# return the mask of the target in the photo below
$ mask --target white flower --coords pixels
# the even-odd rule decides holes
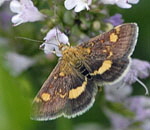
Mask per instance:
[[[150,99],[149,97],[141,96],[131,96],[133,97],[128,97],[130,98],[126,99],[125,105],[131,110],[135,113],[135,119],[138,121],[143,121],[147,119],[150,119]]]
[[[117,82],[112,84],[106,85],[105,86],[106,99],[110,101],[121,101],[131,94],[132,90],[132,86],[131,85],[137,81],[138,82],[144,87],[146,92],[145,94],[148,95],[149,93],[148,89],[144,83],[137,78],[139,78],[143,79],[149,77],[150,75],[150,63],[146,61],[144,61],[137,59],[132,59],[131,65],[129,70],[126,75],[123,76],[121,80]]]
[[[126,117],[118,113],[116,113],[113,111],[107,108],[105,108],[104,111],[107,117],[109,118],[112,125],[112,130],[130,130],[128,128],[132,123],[132,121]]]
[[[61,51],[59,49],[59,45],[60,43],[67,44],[69,45],[69,41],[67,36],[59,30],[55,28],[54,28],[49,31],[44,39],[45,41],[41,46],[40,44],[40,48],[44,48],[44,52],[47,54],[53,53],[57,53],[55,54],[60,57],[61,55],[62,57]]]
[[[133,6],[130,4],[136,4],[140,1],[138,0],[101,0],[102,3],[106,4],[110,4],[114,5],[115,4],[120,7],[123,8],[130,8]]]
[[[24,71],[30,67],[36,62],[35,59],[22,55],[18,54],[14,52],[10,52],[8,53],[7,53],[5,57],[6,59],[7,66],[10,68],[11,72],[14,76],[16,76],[20,74]]]
[[[127,74],[123,77],[123,82],[126,84],[130,85],[136,82],[137,81],[139,83],[145,88],[146,92],[145,94],[148,95],[149,93],[147,86],[140,80],[139,79],[139,78],[143,79],[149,77],[150,75],[150,62],[144,61],[137,59],[132,59],[131,65],[129,70]]]
[[[107,85],[103,88],[105,88],[106,98],[108,100],[113,102],[116,101],[114,102],[118,101],[118,102],[122,101],[129,96],[132,92],[132,87],[128,85],[124,85],[123,86],[122,81],[120,81],[116,83],[111,85]]]
[[[70,10],[74,8],[76,8],[74,10],[75,12],[79,12],[85,9],[85,7],[88,11],[89,9],[89,5],[91,5],[92,1],[93,0],[65,0],[64,4],[66,9]]]
[[[21,1],[16,0],[12,0],[10,3],[10,10],[15,13],[17,13],[16,15],[12,17],[12,20],[11,20],[14,25],[15,26],[16,26],[23,23],[28,22],[33,22],[37,21],[44,20],[45,16],[46,15],[44,15],[38,11],[38,9],[34,6],[32,1],[30,0],[19,0]]]
[[[124,78],[124,82],[127,82],[125,83],[131,84],[137,81],[137,78],[141,78],[142,79],[146,78],[150,76],[150,62],[137,59],[133,58],[135,59],[132,59],[132,60],[129,72],[128,72]]]

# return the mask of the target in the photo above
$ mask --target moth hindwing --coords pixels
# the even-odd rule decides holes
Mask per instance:
[[[96,37],[91,39],[87,42],[79,45],[75,47],[65,46],[65,49],[61,49],[62,56],[59,61],[57,65],[48,78],[45,82],[35,98],[33,102],[31,118],[37,120],[50,120],[54,119],[63,115],[68,118],[74,117],[83,113],[89,109],[93,105],[98,88],[96,84],[105,84],[114,82],[119,79],[126,71],[129,65],[130,60],[130,56],[132,53],[135,47],[138,34],[138,26],[134,23],[127,24],[123,24],[116,27],[110,31],[102,34]]]

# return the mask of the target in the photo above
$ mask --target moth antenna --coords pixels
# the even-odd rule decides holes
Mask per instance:
[[[53,2],[54,7],[53,5],[54,11],[54,18],[58,17],[57,16],[57,7],[56,2]],[[59,40],[58,35],[58,28],[56,26],[56,38],[55,36],[56,41],[59,43],[59,47],[61,43]]]
[[[53,1],[54,5],[53,3],[54,7],[53,5],[54,9],[54,18],[58,17],[57,16],[57,7],[58,7],[55,1],[54,3]],[[61,43],[58,36],[59,32],[58,34],[58,27],[56,27],[56,37],[55,38],[58,43],[59,43],[58,46],[61,46]],[[70,43],[68,43],[66,44],[70,46]]]
[[[56,40],[59,44],[60,47],[61,42],[59,41],[58,34],[58,28],[56,26]]]
[[[149,95],[149,91],[147,87],[142,81],[137,78],[135,78],[138,83],[142,85],[142,88],[143,86],[146,92],[145,91],[145,95]]]
[[[56,40],[59,44],[60,47],[61,45],[61,43],[58,36],[58,28],[56,26]],[[70,43],[68,41],[67,45],[70,46]]]
[[[43,43],[43,41],[31,39],[29,38],[18,36],[14,38],[18,39],[22,39],[31,41],[36,42]]]
[[[42,48],[46,45],[44,43],[51,44],[57,47],[57,45],[53,43],[44,42],[43,44],[40,45],[40,49],[44,49]]]

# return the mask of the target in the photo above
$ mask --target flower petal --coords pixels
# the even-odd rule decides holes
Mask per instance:
[[[14,16],[13,16],[11,20],[15,27],[16,26],[21,24],[25,21],[21,18],[20,19],[20,15],[18,14]]]
[[[59,29],[54,28],[52,29],[47,33],[46,37],[43,37],[45,38],[43,39],[47,41],[53,38],[60,33],[61,33]]]
[[[47,34],[45,38],[44,36],[44,40],[47,40],[45,41],[49,43],[50,42],[57,45],[59,44],[59,42],[66,44],[70,43],[69,42],[69,41],[68,37],[63,33],[59,31],[61,30],[55,28],[51,29]]]
[[[132,59],[132,64],[133,68],[137,71],[138,75],[138,77],[143,78],[141,79],[146,78],[150,75],[150,63],[149,62],[137,59]]]
[[[20,2],[16,0],[12,0],[10,3],[10,10],[15,13],[20,13],[22,9]]]
[[[101,0],[102,3],[107,4],[112,4],[112,5],[116,3],[116,1],[114,0]]]
[[[118,0],[120,1],[116,3],[119,7],[124,8],[131,8],[133,6],[129,4],[125,1],[127,0]]]
[[[11,72],[14,76],[16,76],[20,74],[24,71],[30,67],[37,62],[36,61],[36,60],[32,58],[22,55],[18,54],[14,52],[9,52],[5,55],[7,56],[5,57],[7,61],[5,61],[9,63],[7,63],[9,68],[10,68]]]
[[[47,43],[44,43],[40,46],[44,46],[44,53],[49,54],[53,52],[54,51],[55,45]]]
[[[135,82],[136,82],[136,80],[138,77],[143,78],[147,78],[150,74],[150,63],[148,62],[137,59],[132,59],[131,65],[129,70],[127,74],[126,74],[124,78],[124,82],[131,84]]]
[[[58,35],[58,39],[61,43],[66,44],[70,43],[69,42],[69,40],[67,36],[63,33]]]
[[[87,0],[87,4],[90,5],[92,4],[92,0]]]
[[[14,17],[13,16],[12,21],[15,25],[16,26],[22,23],[29,22],[33,22],[37,21],[44,20],[45,16],[46,15],[44,15],[38,11],[38,9],[34,6],[32,1],[30,0],[20,0],[20,2],[16,0],[12,0],[12,2],[10,4],[10,8],[12,11],[13,12],[18,13],[18,15],[16,15],[20,17]]]
[[[65,0],[64,4],[66,9],[69,10],[73,9],[76,5],[78,0]]]
[[[102,3],[107,4],[113,4],[111,5],[115,4],[120,7],[123,8],[130,8],[133,6],[130,4],[136,4],[140,1],[138,0],[101,0]]]
[[[113,101],[118,102],[119,102],[126,98],[127,97],[132,93],[132,87],[129,85],[123,85],[125,84],[121,81],[118,82],[114,84],[109,85],[105,85],[104,89],[105,87],[106,98],[107,100],[115,102]]]
[[[55,52],[58,57],[61,57],[62,55],[62,54],[58,47],[55,47]]]
[[[60,43],[67,44],[69,43],[68,37],[58,29],[56,28],[51,29],[47,34],[46,37],[44,37],[45,42],[40,46],[46,46],[44,47],[44,51],[47,55],[49,53],[53,53],[55,52],[57,56],[60,56],[58,57],[62,56],[61,51],[59,49],[59,45]]]
[[[122,24],[124,21],[122,18],[122,15],[120,14],[116,14],[110,17],[111,18],[104,19],[104,22],[110,23],[115,26]]]
[[[78,4],[77,4],[75,8],[75,12],[79,12],[85,9],[85,8],[89,9],[88,5],[82,2]]]
[[[139,1],[140,0],[128,0],[128,3],[137,4]]]

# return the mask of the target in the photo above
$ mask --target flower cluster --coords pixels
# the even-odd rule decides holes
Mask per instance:
[[[2,0],[0,3],[1,6],[5,1],[9,1],[10,3],[10,10],[14,13],[16,13],[17,14],[13,16],[11,20],[14,26],[17,26],[23,23],[30,22],[41,21],[45,19],[46,17],[46,15],[40,12],[34,5],[32,1],[30,0],[10,0],[12,1],[6,0]],[[44,49],[44,51],[46,54],[50,52],[55,52],[57,56],[61,56],[60,52],[58,48],[58,42],[56,41],[60,40],[60,42],[65,44],[68,43],[68,39],[67,36],[62,33],[62,35],[59,34],[60,33],[58,29],[58,39],[56,37],[56,30],[52,29],[48,32],[48,33],[46,37],[44,38],[45,42],[41,45]],[[74,9],[75,12],[79,12],[85,9],[89,10],[91,8],[88,6],[92,5],[92,0],[65,0],[64,3],[65,8],[68,10]],[[99,0],[102,2],[100,3],[109,4],[116,4],[121,7],[124,8],[130,8],[131,6],[129,3],[135,4],[138,3],[138,0],[127,0],[129,1],[123,0]],[[105,24],[106,23],[110,23],[114,26],[118,25],[122,23],[123,23],[122,15],[120,14],[114,14],[116,15],[109,17],[111,18],[104,19]],[[84,25],[81,26],[84,27]],[[93,27],[95,27],[94,24]],[[94,23],[96,23],[95,21]],[[52,36],[53,35],[55,36]],[[53,44],[50,44],[51,43]]]
[[[40,48],[43,48],[45,53],[47,54],[54,53],[59,57],[62,56],[61,53],[61,52],[58,47],[59,47],[60,42],[61,43],[70,45],[69,44],[69,40],[67,36],[58,29],[56,28],[54,28],[49,31],[44,39],[45,41],[41,46],[40,44]]]
[[[106,112],[108,117],[111,119],[111,122],[113,126],[114,130],[121,130],[119,129],[125,130],[129,129],[132,125],[133,124],[137,122],[141,122],[143,123],[139,126],[137,126],[143,130],[149,130],[150,126],[149,127],[148,123],[150,120],[150,99],[149,97],[141,96],[130,96],[132,92],[132,84],[136,82],[138,77],[142,79],[145,78],[150,77],[150,64],[149,62],[136,59],[132,59],[131,65],[129,70],[127,74],[122,78],[122,80],[112,85],[109,85],[105,86],[106,99],[109,101],[123,103],[124,106],[132,112],[135,116],[131,118],[132,117],[124,117],[124,116],[117,113],[115,113],[108,109]],[[148,90],[146,87],[146,94],[148,94]],[[142,82],[139,79],[140,83]],[[143,83],[140,85],[144,85]]]
[[[150,123],[150,99],[149,97],[141,96],[131,96],[133,97],[126,98],[123,103],[124,107],[124,109],[128,109],[134,115],[130,116],[125,115],[127,116],[126,117],[118,113],[114,112],[109,109],[105,109],[106,115],[107,113],[108,118],[110,118],[111,123],[114,130],[126,130],[133,129],[138,130],[136,129],[145,130],[149,130],[150,128],[149,121]],[[138,124],[139,122],[139,125],[136,126],[136,122]]]
[[[16,26],[23,23],[28,22],[33,22],[41,20],[44,20],[45,16],[41,13],[38,10],[33,4],[34,3],[30,0],[19,0],[21,1],[16,0],[12,0],[10,3],[10,8],[12,12],[17,13],[16,15],[12,17],[12,20],[11,20],[14,25],[15,26]]]
[[[13,16],[12,19],[12,23],[16,26],[22,23],[29,22],[36,22],[34,21],[44,20],[45,16],[46,15],[44,15],[38,11],[38,9],[34,6],[32,1],[30,0],[12,0],[10,3],[10,8],[13,13],[17,13],[17,15]],[[92,4],[92,0],[65,0],[64,5],[66,9],[70,10],[74,8],[74,10],[75,12],[79,12],[85,9],[89,10],[90,8],[88,7]],[[130,2],[132,4],[136,4],[140,1],[138,0],[101,0],[102,3],[107,4],[116,4],[120,7],[125,8],[131,8]],[[0,6],[6,1],[10,1],[8,0],[1,0],[0,2]],[[31,15],[28,15],[29,14]]]
[[[36,60],[32,58],[22,55],[18,54],[14,52],[8,52],[5,57],[6,61],[6,66],[8,66],[10,68],[12,75],[17,76],[30,67],[36,63]]]
[[[65,0],[64,4],[66,8],[66,9],[70,10],[74,8],[75,13],[76,12],[79,12],[85,9],[89,10],[90,9],[89,6],[90,4],[91,6],[92,0]]]
[[[101,2],[105,4],[109,4],[114,5],[115,4],[120,7],[123,8],[130,8],[133,6],[130,4],[136,4],[140,1],[138,0],[101,0]]]
[[[114,15],[108,18],[104,19],[104,22],[112,24],[114,26],[116,26],[121,24],[125,21],[122,19],[122,15],[117,13],[117,14]]]

